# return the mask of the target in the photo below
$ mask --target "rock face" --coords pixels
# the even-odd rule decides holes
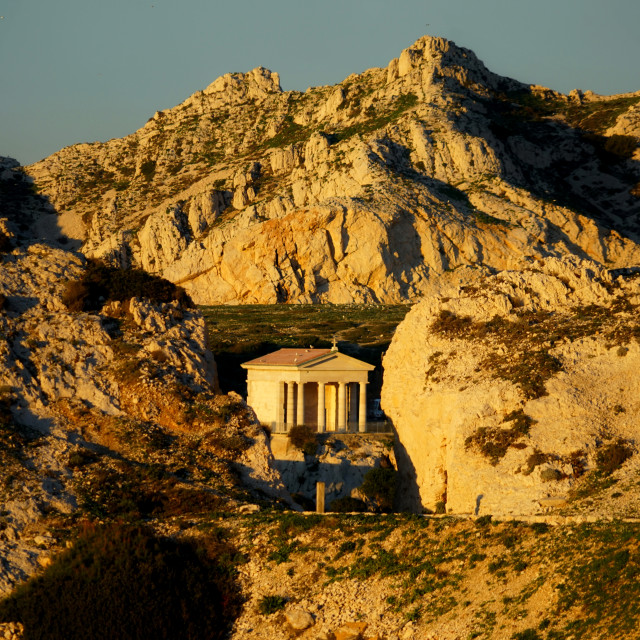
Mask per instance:
[[[181,495],[180,502],[196,496],[202,503],[233,510],[239,502],[228,494],[244,478],[248,487],[275,498],[289,498],[273,464],[267,437],[241,398],[219,395],[214,359],[207,347],[204,321],[199,311],[183,305],[136,296],[123,300],[107,300],[100,310],[75,311],[70,297],[88,268],[85,256],[62,248],[67,242],[54,235],[47,244],[39,242],[40,228],[38,211],[15,162],[0,160],[0,488],[0,598],[16,584],[49,564],[61,541],[54,532],[56,517],[78,516],[121,517],[119,504],[135,511],[155,503],[153,511]],[[134,489],[128,497],[112,498],[123,485]],[[33,216],[34,224],[24,225],[24,211]],[[188,462],[188,474],[180,470]]]
[[[334,500],[346,497],[351,497],[366,501],[366,497],[359,491],[367,472],[374,468],[395,463],[391,443],[391,438],[373,439],[356,435],[351,437],[337,436],[325,439],[314,455],[307,455],[290,443],[288,437],[281,435],[272,436],[271,447],[274,458],[274,466],[278,470],[287,489],[291,494],[303,497],[308,501],[315,502],[317,482],[325,482],[326,507],[330,510]]]
[[[428,291],[432,277],[469,264],[504,269],[519,268],[528,257],[580,255],[611,267],[637,264],[640,208],[639,93],[608,97],[574,91],[568,96],[492,74],[473,53],[441,38],[423,37],[386,67],[350,76],[337,86],[311,88],[305,93],[281,91],[277,74],[261,68],[246,74],[227,74],[173,109],[156,113],[142,129],[120,140],[69,147],[26,169],[56,211],[68,235],[84,239],[83,252],[122,265],[135,264],[183,285],[197,303],[353,302],[395,302],[417,299]]]
[[[606,271],[591,261],[549,259],[532,261],[527,269],[489,274],[473,283],[443,282],[439,292],[416,305],[399,327],[384,360],[383,408],[395,424],[399,440],[398,463],[404,485],[405,506],[412,509],[471,514],[534,514],[564,502],[584,472],[600,467],[617,451],[625,461],[623,467],[637,466],[635,425],[640,412],[639,385],[635,372],[640,364],[638,310],[640,287],[636,272]]]

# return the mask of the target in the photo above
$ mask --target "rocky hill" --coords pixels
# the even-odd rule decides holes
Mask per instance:
[[[73,538],[82,519],[145,519],[152,525],[170,531],[176,519],[195,517],[211,510],[234,511],[255,499],[252,495],[289,499],[272,462],[266,435],[239,396],[218,393],[215,363],[207,347],[204,320],[172,284],[136,271],[125,272],[88,262],[82,255],[38,240],[43,227],[29,224],[22,214],[28,210],[34,217],[36,196],[27,188],[15,161],[3,159],[0,165],[0,596],[50,561],[53,554]]]
[[[73,145],[25,169],[66,234],[83,242],[84,255],[102,257],[124,266],[134,264],[182,285],[197,303],[346,302],[397,302],[415,299],[427,291],[433,276],[470,264],[503,269],[520,268],[526,258],[574,254],[613,268],[638,264],[640,220],[640,93],[606,97],[576,90],[567,95],[492,74],[473,53],[441,38],[423,37],[385,67],[351,75],[338,85],[309,88],[305,93],[281,91],[278,75],[262,68],[223,76],[173,109],[156,113],[143,128],[124,138],[101,143]]]
[[[446,513],[519,515],[544,513],[554,508],[556,513],[578,513],[603,517],[637,517],[640,510],[637,485],[640,475],[637,429],[639,408],[636,370],[640,364],[638,309],[640,289],[639,270],[610,271],[576,258],[564,259],[533,260],[524,269],[480,276],[473,282],[443,281],[439,291],[413,307],[397,331],[383,362],[386,371],[381,402],[397,428],[399,443],[398,466],[403,476],[405,507]]]

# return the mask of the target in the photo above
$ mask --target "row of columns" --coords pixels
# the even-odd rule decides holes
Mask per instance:
[[[300,425],[305,423],[305,415],[304,382],[287,382],[286,411],[286,423],[287,429],[296,424]],[[358,429],[361,433],[366,431],[366,383],[360,381],[358,402],[356,403],[355,394],[351,394],[351,416],[355,415],[356,407],[358,411]],[[347,384],[354,384],[345,382],[338,382],[337,413],[337,431],[345,431],[347,427]],[[326,431],[325,382],[318,382],[317,428],[319,433]],[[284,393],[284,381],[279,384],[279,393],[278,406],[283,407],[285,402]],[[296,401],[294,387],[297,383],[297,403]],[[294,422],[294,410],[297,416]]]

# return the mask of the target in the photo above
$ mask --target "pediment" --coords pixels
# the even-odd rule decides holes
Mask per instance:
[[[298,366],[299,370],[310,371],[371,371],[375,369],[375,366],[362,361],[339,352],[333,352]]]

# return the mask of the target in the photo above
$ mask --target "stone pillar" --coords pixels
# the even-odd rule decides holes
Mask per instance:
[[[358,425],[358,429],[360,433],[366,432],[366,410],[367,406],[366,401],[366,390],[367,382],[359,382],[359,404]]]
[[[358,405],[357,386],[356,388],[357,383],[348,383],[349,401],[349,413],[348,415],[349,431],[356,431],[357,417]]]
[[[318,382],[318,399],[317,430],[320,433],[325,432],[326,428],[325,403],[325,382]]]
[[[342,431],[346,430],[346,382],[339,382],[338,393],[338,419],[337,430]]]
[[[295,405],[294,400],[294,382],[287,382],[287,396],[286,419],[286,423],[287,429],[295,425],[294,408]]]
[[[284,421],[285,386],[285,381],[278,381],[278,387],[276,415],[276,432],[284,430]]]
[[[304,383],[298,381],[297,406],[297,424],[300,425],[304,424],[305,420],[304,386]]]
[[[316,482],[316,512],[321,514],[325,513],[325,482]]]

